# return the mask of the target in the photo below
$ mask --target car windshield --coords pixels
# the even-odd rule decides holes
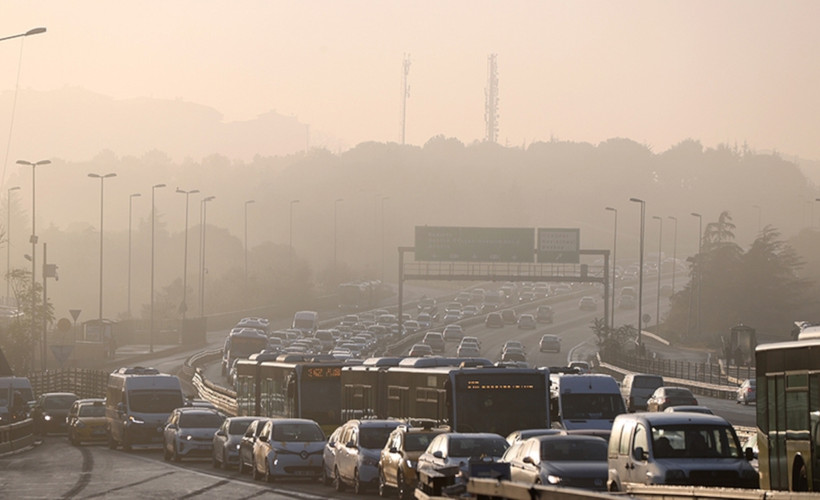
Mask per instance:
[[[654,454],[655,458],[730,458],[737,459],[742,458],[741,450],[736,435],[730,426],[722,425],[680,425],[674,426],[652,427],[652,433]]]
[[[46,397],[43,403],[43,408],[46,410],[54,410],[69,409],[72,405],[77,399],[77,397],[72,395],[57,395]]]
[[[253,420],[232,420],[229,425],[228,433],[234,435],[243,435],[246,431],[252,421]]]
[[[607,461],[607,442],[602,439],[586,439],[582,440],[562,439],[549,440],[541,441],[541,461]]]
[[[216,428],[220,427],[224,419],[219,414],[208,412],[185,412],[180,415],[179,422],[179,428]]]
[[[105,410],[104,406],[100,405],[82,405],[79,409],[78,416],[83,417],[105,417]]]
[[[175,409],[183,406],[184,403],[181,391],[134,390],[129,393],[129,407],[131,411],[142,413],[164,413],[169,414]]]
[[[273,440],[278,441],[291,442],[295,441],[302,442],[316,442],[325,440],[324,434],[318,425],[310,423],[285,423],[283,424],[275,424],[273,427]]]
[[[379,449],[384,447],[390,434],[394,429],[391,427],[365,427],[360,429],[360,446],[364,448],[373,449]]]
[[[449,440],[449,456],[454,457],[480,457],[485,456],[498,457],[502,456],[507,447],[507,443],[505,439],[500,437],[496,438],[464,437],[454,437]]]
[[[405,451],[424,451],[435,436],[435,433],[409,433],[405,435]]]
[[[586,394],[582,393],[576,394],[567,393],[562,395],[562,408],[563,418],[571,420],[590,419],[613,419],[618,415],[624,412],[624,406],[622,397],[618,394]]]

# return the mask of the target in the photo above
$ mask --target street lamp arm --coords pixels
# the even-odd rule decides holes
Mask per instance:
[[[46,27],[38,27],[28,30],[27,32],[0,38],[0,41],[2,41],[21,37],[25,37],[33,35],[40,34],[46,32]]]

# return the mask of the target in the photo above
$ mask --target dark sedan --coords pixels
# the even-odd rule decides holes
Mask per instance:
[[[684,405],[698,405],[697,400],[689,389],[682,387],[674,387],[664,386],[658,388],[647,401],[647,411],[663,411],[669,407]]]

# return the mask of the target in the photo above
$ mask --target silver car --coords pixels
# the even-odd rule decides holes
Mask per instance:
[[[239,460],[239,449],[240,443],[249,425],[256,420],[256,417],[232,417],[226,419],[214,435],[213,440],[213,448],[212,463],[215,468],[220,467],[224,469],[237,465]]]

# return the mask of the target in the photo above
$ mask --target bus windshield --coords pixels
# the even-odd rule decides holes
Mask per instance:
[[[549,427],[548,402],[546,379],[544,373],[518,373],[512,372],[464,376],[456,385],[454,417],[454,430],[460,432],[490,432],[506,435],[517,429]]]

